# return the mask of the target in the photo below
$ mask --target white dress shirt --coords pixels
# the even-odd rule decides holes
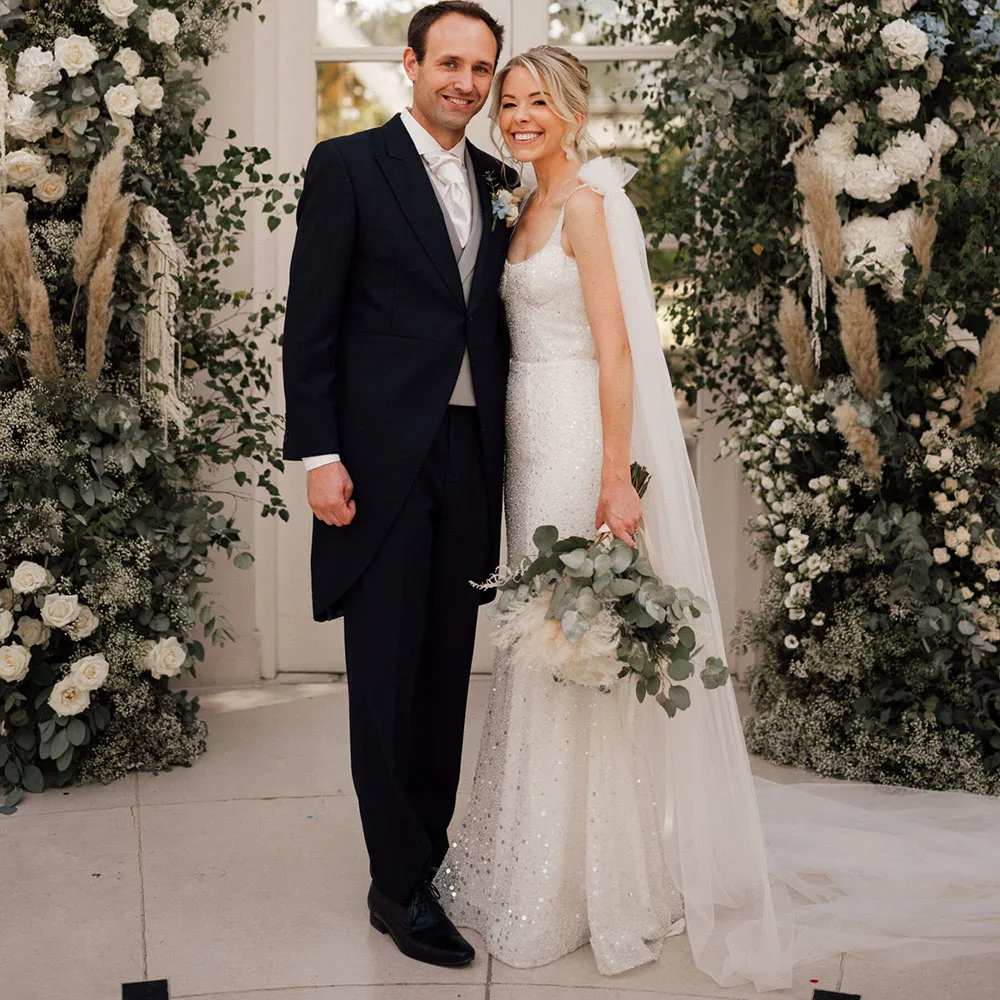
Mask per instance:
[[[424,163],[428,176],[445,205],[451,206],[454,199],[464,200],[468,206],[458,205],[454,211],[449,207],[457,232],[466,234],[467,239],[472,216],[472,190],[466,165],[466,140],[464,136],[451,150],[445,151],[438,141],[417,122],[407,107],[401,113],[401,120]],[[441,152],[453,153],[464,179],[464,191],[451,189],[456,186],[447,182],[448,172],[430,165],[426,154],[432,154],[432,158],[439,162]],[[307,471],[341,460],[338,454],[304,457],[302,461]],[[467,353],[462,366],[468,366]]]

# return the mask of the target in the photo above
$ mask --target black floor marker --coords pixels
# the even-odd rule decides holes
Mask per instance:
[[[861,995],[855,994],[847,994],[833,991],[821,990],[815,990],[813,996],[813,1000],[862,1000]]]
[[[126,984],[122,984],[122,1000],[169,1000],[167,980],[151,981]]]

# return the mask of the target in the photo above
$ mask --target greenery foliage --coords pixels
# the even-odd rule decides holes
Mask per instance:
[[[253,208],[262,203],[272,231],[293,208],[293,178],[264,173],[268,151],[229,143],[217,164],[204,163],[212,122],[198,114],[207,97],[195,69],[223,48],[229,21],[256,7],[247,0],[111,0],[21,0],[0,16],[0,65],[22,117],[8,119],[3,204],[26,212],[33,263],[48,295],[60,377],[41,378],[28,359],[33,340],[22,315],[7,337],[0,333],[0,578],[10,577],[25,560],[44,565],[64,594],[78,595],[100,621],[95,631],[73,644],[63,634],[31,647],[30,670],[21,681],[0,680],[0,787],[6,786],[5,812],[14,809],[23,791],[87,780],[111,781],[131,770],[187,765],[205,748],[205,726],[197,719],[197,699],[167,686],[182,664],[150,672],[150,651],[173,639],[181,645],[184,672],[205,656],[196,630],[216,644],[232,638],[230,624],[211,598],[210,558],[221,549],[244,570],[253,559],[234,522],[238,496],[260,504],[261,514],[288,517],[272,475],[282,467],[275,439],[281,418],[267,406],[271,372],[261,348],[274,341],[273,324],[284,308],[268,294],[230,290],[225,279]],[[90,348],[85,301],[74,277],[74,257],[94,167],[121,135],[128,136],[121,190],[162,213],[184,258],[176,298],[177,383],[158,382],[160,360],[148,360],[143,392],[140,341],[156,304],[144,268],[152,238],[131,218],[116,268],[103,366],[97,379],[88,377],[84,355]],[[63,716],[48,703],[55,683],[68,675],[70,657],[100,654],[108,661],[108,676],[79,714]],[[177,392],[188,414],[180,425],[164,421],[158,402],[168,388]],[[39,612],[26,595],[0,590],[0,608],[31,616]],[[75,37],[79,45],[51,70],[33,70]],[[239,493],[221,487],[235,478]],[[14,633],[3,641],[26,646]]]
[[[971,0],[885,0],[870,4],[840,4],[814,0],[739,0],[725,5],[625,0],[613,35],[677,45],[643,95],[655,151],[686,150],[685,185],[669,203],[646,205],[644,222],[653,236],[680,235],[679,269],[688,276],[676,301],[675,325],[697,353],[696,384],[715,400],[715,414],[733,429],[722,450],[738,458],[763,511],[752,531],[753,546],[772,569],[758,608],[743,624],[742,635],[762,649],[763,662],[750,679],[756,714],[746,728],[750,748],[772,759],[843,777],[990,793],[1000,791],[1000,573],[996,537],[1000,530],[999,257],[995,248],[1000,225],[1000,36],[995,5]],[[821,172],[811,189],[805,181],[811,153]]]

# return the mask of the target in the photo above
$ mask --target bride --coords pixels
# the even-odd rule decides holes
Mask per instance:
[[[925,793],[837,784],[755,787],[731,684],[712,691],[692,687],[692,707],[669,720],[657,706],[639,706],[625,683],[611,694],[555,681],[547,669],[513,669],[506,653],[499,652],[470,804],[436,879],[452,921],[481,933],[491,954],[513,967],[544,965],[590,942],[600,973],[613,975],[659,958],[664,938],[686,932],[696,965],[723,986],[750,980],[761,990],[789,986],[795,963],[845,951],[889,950],[901,959],[987,950],[1000,938],[1000,866],[992,843],[1000,816],[997,803],[958,793]],[[641,517],[652,564],[671,585],[688,588],[717,608],[700,509],[661,347],[640,222],[623,188],[636,170],[616,159],[585,160],[589,86],[585,67],[566,50],[542,45],[512,59],[495,79],[491,116],[514,160],[533,166],[538,186],[522,204],[501,284],[513,349],[508,391],[506,513],[510,564],[531,553],[534,528],[553,523],[563,535],[592,537],[602,523],[630,544]],[[714,612],[697,620],[701,656],[725,656],[721,623]],[[633,458],[653,475],[643,508],[628,475]]]

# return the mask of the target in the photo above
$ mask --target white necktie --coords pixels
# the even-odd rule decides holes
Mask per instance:
[[[463,247],[467,244],[471,232],[472,218],[471,196],[464,166],[457,154],[447,150],[439,150],[423,154],[424,159],[435,176],[444,187],[444,201]]]

